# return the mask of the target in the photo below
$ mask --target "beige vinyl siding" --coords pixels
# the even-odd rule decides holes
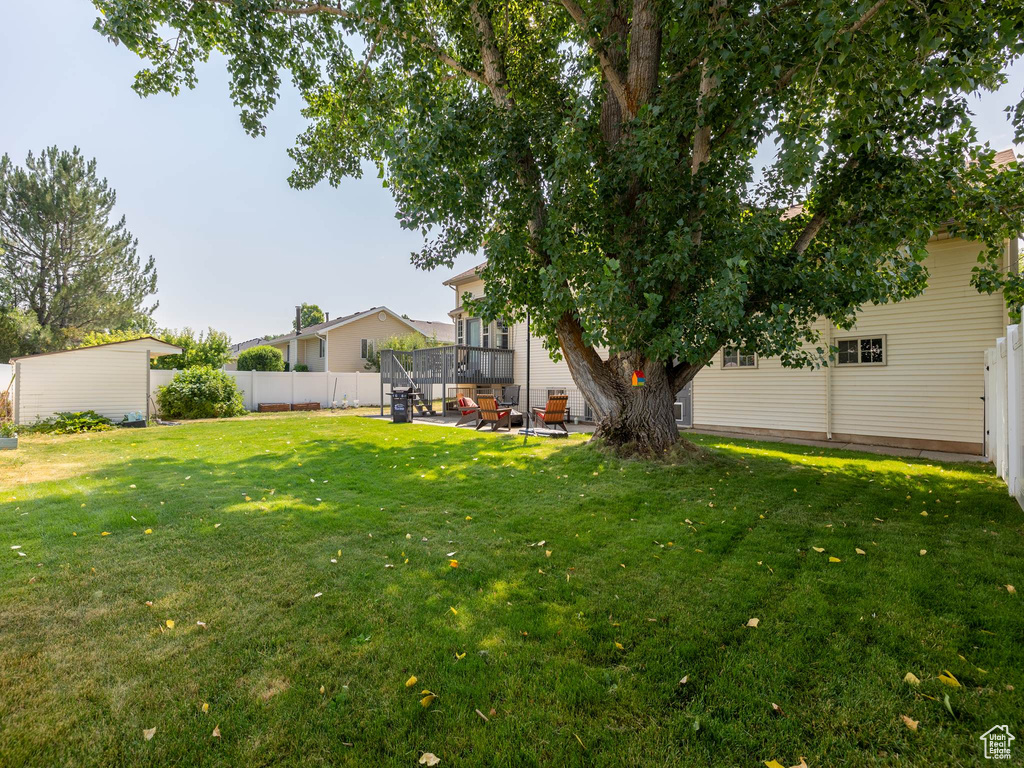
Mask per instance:
[[[365,338],[377,342],[395,336],[402,336],[411,333],[418,333],[401,319],[388,312],[381,310],[385,315],[385,320],[378,319],[379,311],[366,317],[337,327],[328,331],[328,364],[331,372],[340,372],[365,371],[365,360],[361,358],[361,339]]]
[[[310,371],[314,371],[321,372],[325,370],[324,365],[324,358],[320,357],[320,340],[318,337],[302,339],[299,343],[300,353],[300,361],[304,363],[308,366]],[[325,354],[327,352],[325,344]]]
[[[712,367],[703,369],[694,380],[693,420],[697,427],[729,427],[826,433],[826,383],[830,377],[831,432],[838,438],[885,438],[884,442],[905,441],[934,441],[973,445],[982,444],[984,351],[1003,331],[1006,319],[1002,294],[980,295],[969,283],[981,245],[956,239],[935,239],[928,245],[929,286],[921,296],[903,302],[864,307],[853,331],[831,330],[831,344],[848,337],[886,336],[886,365],[861,367],[832,365],[831,370],[785,370],[777,359],[759,358],[757,369],[721,369],[721,352]]]
[[[758,357],[756,368],[722,368],[722,351],[715,354],[712,364],[699,372],[693,381],[693,419],[695,426],[746,427],[774,430],[793,430],[825,433],[825,370],[795,370],[784,368],[779,359]]]
[[[147,413],[149,354],[145,348],[117,348],[84,349],[25,359],[18,362],[17,417],[19,423],[30,424],[60,412],[93,410],[119,423],[128,412]]]
[[[983,443],[984,350],[1005,332],[1005,305],[1001,294],[981,295],[970,284],[971,270],[976,264],[981,245],[957,240],[941,240],[929,245],[929,288],[919,297],[896,304],[866,307],[858,316],[856,328],[849,333],[837,330],[833,335],[836,340],[849,336],[886,335],[887,365],[877,367],[835,366],[832,380],[832,432],[843,434],[890,436],[972,443]]]

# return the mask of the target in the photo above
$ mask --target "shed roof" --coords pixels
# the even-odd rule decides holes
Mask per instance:
[[[32,355],[28,355],[12,358],[11,362],[20,361],[43,357],[98,350],[119,351],[110,349],[119,346],[124,351],[129,351],[133,348],[138,350],[147,349],[151,358],[157,358],[166,355],[182,353],[182,348],[151,336],[145,336],[140,338],[81,347],[67,350],[60,350]]]

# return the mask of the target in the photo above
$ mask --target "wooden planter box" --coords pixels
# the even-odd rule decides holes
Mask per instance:
[[[309,411],[318,410],[322,407],[319,402],[307,402],[305,403],[296,403],[292,405],[292,410],[297,411]]]
[[[291,410],[291,406],[287,403],[258,403],[258,412],[262,413],[271,412],[285,412]]]

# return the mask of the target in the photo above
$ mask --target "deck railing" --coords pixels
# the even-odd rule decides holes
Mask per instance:
[[[514,350],[454,345],[413,350],[381,350],[380,361],[382,383],[394,386],[405,386],[410,384],[409,377],[418,385],[441,384],[512,384],[514,376]]]

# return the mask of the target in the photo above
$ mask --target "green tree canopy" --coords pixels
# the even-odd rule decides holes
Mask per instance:
[[[214,368],[221,368],[232,359],[230,337],[224,332],[209,328],[205,334],[187,327],[180,330],[166,329],[152,333],[136,330],[127,330],[107,332],[93,332],[85,335],[78,346],[91,346],[135,339],[147,336],[154,336],[170,344],[181,347],[183,352],[179,354],[162,356],[151,361],[151,368],[164,370],[189,368],[197,366],[208,366]]]
[[[814,323],[821,317],[848,328],[860,306],[915,296],[926,286],[925,244],[940,227],[981,243],[975,285],[986,291],[1014,282],[1001,261],[1001,245],[1021,231],[1024,174],[1016,165],[996,173],[993,150],[978,143],[967,95],[1005,83],[1004,69],[1024,51],[1024,23],[1019,0],[853,0],[527,0],[515,4],[490,0],[343,0],[330,4],[304,0],[93,0],[102,13],[95,28],[150,61],[134,84],[143,95],[196,85],[196,65],[216,50],[227,55],[233,94],[246,130],[259,135],[287,71],[305,99],[309,127],[295,146],[292,184],[301,188],[361,175],[364,161],[374,162],[395,199],[403,226],[422,232],[426,243],[413,262],[425,268],[451,265],[460,253],[485,251],[487,294],[466,304],[487,319],[520,320],[528,312],[554,355],[564,355],[574,378],[601,421],[599,435],[659,451],[676,441],[672,397],[727,343],[781,358],[786,365],[813,365],[827,359]],[[1024,103],[1010,112],[1018,141],[1024,140]],[[630,373],[645,370],[647,386],[631,388]]]
[[[301,323],[300,327],[295,327],[295,321],[292,322],[293,330],[298,331],[302,328],[312,325],[324,322],[325,318],[325,314],[317,304],[301,303],[300,312]]]
[[[86,160],[77,147],[68,153],[53,146],[36,156],[29,152],[23,168],[15,165],[6,153],[0,160],[0,305],[29,312],[56,343],[93,330],[145,327],[156,304],[145,306],[145,300],[155,292],[157,276],[152,256],[144,261],[137,255],[137,241],[127,229],[125,219],[112,219],[117,194],[96,173],[96,160]]]

